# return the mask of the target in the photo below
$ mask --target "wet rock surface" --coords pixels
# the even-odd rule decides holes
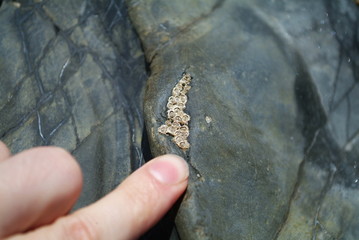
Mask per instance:
[[[173,1],[157,0],[124,2],[123,1],[36,1],[4,2],[0,9],[0,138],[8,144],[14,153],[36,145],[59,145],[71,151],[79,161],[85,173],[85,189],[76,207],[87,205],[115,187],[120,181],[143,162],[141,146],[143,128],[142,101],[148,139],[152,154],[176,153],[184,157],[191,165],[190,183],[186,194],[180,203],[176,218],[177,236],[171,235],[173,239],[359,239],[359,211],[358,171],[359,151],[359,51],[359,7],[352,1],[231,1]],[[167,136],[159,133],[158,129],[167,119],[166,105],[172,90],[184,72],[191,73],[192,79],[185,110],[190,116],[188,140],[191,146],[187,151],[182,150]],[[147,72],[144,57],[148,64],[150,72],[145,93],[144,88]]]

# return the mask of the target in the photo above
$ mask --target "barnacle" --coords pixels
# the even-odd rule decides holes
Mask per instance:
[[[191,146],[187,140],[189,134],[189,130],[188,123],[190,120],[190,116],[182,110],[186,109],[186,104],[188,100],[187,93],[191,87],[190,84],[192,78],[190,74],[184,73],[180,80],[172,90],[172,95],[168,98],[167,107],[167,119],[164,125],[162,125],[158,128],[158,132],[162,134],[167,135],[173,136],[173,140],[176,144],[176,145],[182,149],[187,149]]]

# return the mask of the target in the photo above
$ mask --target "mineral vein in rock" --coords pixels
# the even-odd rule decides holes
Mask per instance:
[[[187,93],[191,87],[190,85],[191,79],[191,75],[185,72],[180,80],[172,90],[172,94],[169,98],[167,104],[167,119],[164,125],[161,125],[158,129],[159,133],[167,135],[173,136],[173,141],[182,149],[187,149],[191,146],[187,140],[189,134],[189,130],[188,123],[190,120],[190,116],[183,111],[186,107],[187,99]]]

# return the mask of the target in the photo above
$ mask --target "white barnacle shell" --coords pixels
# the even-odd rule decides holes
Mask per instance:
[[[190,88],[189,84],[192,78],[189,73],[185,73],[180,80],[175,86],[172,90],[172,95],[168,98],[167,107],[167,119],[164,125],[162,125],[158,128],[158,132],[165,135],[169,135],[173,136],[173,141],[179,148],[186,150],[191,146],[187,140],[189,136],[189,130],[188,123],[190,120],[190,115],[184,112],[188,98],[186,94]]]

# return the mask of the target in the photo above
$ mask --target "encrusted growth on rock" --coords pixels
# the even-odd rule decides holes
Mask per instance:
[[[164,125],[161,125],[158,129],[159,133],[173,136],[173,141],[182,149],[187,149],[191,146],[187,140],[189,134],[189,130],[188,123],[190,120],[190,116],[183,111],[186,107],[187,99],[187,93],[191,87],[190,85],[191,79],[191,75],[187,73],[184,73],[181,79],[172,90],[172,96],[169,97],[167,104],[167,119]]]

